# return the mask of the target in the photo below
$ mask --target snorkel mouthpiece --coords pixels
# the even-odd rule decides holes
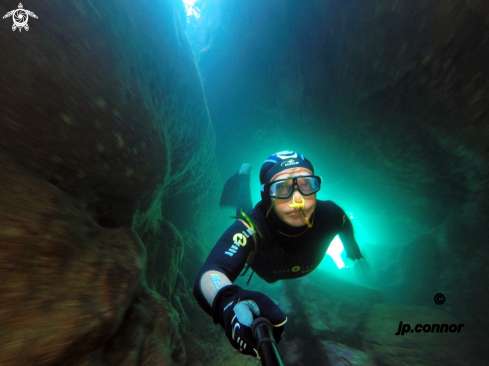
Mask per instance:
[[[290,204],[289,207],[292,208],[296,208],[300,210],[304,217],[308,227],[311,228],[312,226],[312,225],[306,215],[303,210],[304,207],[305,209],[305,201],[301,194],[301,202],[297,202],[295,201],[295,197],[293,197],[293,204]]]
[[[290,204],[289,207],[292,208],[296,208],[300,209],[305,208],[305,201],[301,194],[301,202],[297,202],[295,201],[295,197],[293,197],[293,204]]]

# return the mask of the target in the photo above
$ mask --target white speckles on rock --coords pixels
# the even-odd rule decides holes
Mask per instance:
[[[103,109],[104,108],[105,108],[107,104],[106,104],[105,100],[101,97],[99,97],[93,101],[95,105]]]
[[[52,155],[50,159],[52,162],[58,164],[62,162],[62,158],[56,155]]]
[[[124,147],[124,141],[120,132],[114,132],[114,136],[116,137],[117,141],[117,147],[120,149]]]
[[[101,153],[105,151],[105,148],[103,144],[101,143],[97,143],[96,148],[97,151]]]
[[[67,115],[63,113],[60,116],[60,117],[65,123],[69,125],[73,125],[74,123],[71,118]]]

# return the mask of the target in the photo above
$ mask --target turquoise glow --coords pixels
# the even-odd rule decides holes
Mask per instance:
[[[344,250],[343,244],[338,236],[336,236],[333,240],[328,249],[326,253],[330,256],[338,267],[340,269],[345,267],[345,264],[341,256]]]

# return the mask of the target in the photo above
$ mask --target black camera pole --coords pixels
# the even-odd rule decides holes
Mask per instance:
[[[257,343],[257,350],[260,357],[263,366],[283,366],[281,359],[276,347],[276,343],[272,334],[273,327],[269,320],[263,317],[259,317],[254,320],[252,327],[252,332],[255,339]]]

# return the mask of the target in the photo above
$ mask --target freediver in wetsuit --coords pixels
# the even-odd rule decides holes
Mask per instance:
[[[263,164],[260,171],[261,201],[252,209],[249,174],[251,167],[245,163],[241,168],[239,176],[239,198],[237,219],[224,233],[213,248],[197,276],[194,285],[194,294],[201,307],[218,323],[222,326],[233,347],[244,354],[258,357],[250,326],[256,316],[268,318],[273,325],[273,332],[276,342],[281,341],[287,317],[274,302],[262,293],[245,290],[233,283],[246,265],[267,282],[302,277],[314,270],[321,262],[332,240],[339,235],[349,258],[354,261],[364,259],[355,239],[351,222],[343,210],[333,202],[316,200],[316,192],[320,190],[321,178],[315,175],[311,162],[302,155],[293,151],[284,151],[270,156]]]

